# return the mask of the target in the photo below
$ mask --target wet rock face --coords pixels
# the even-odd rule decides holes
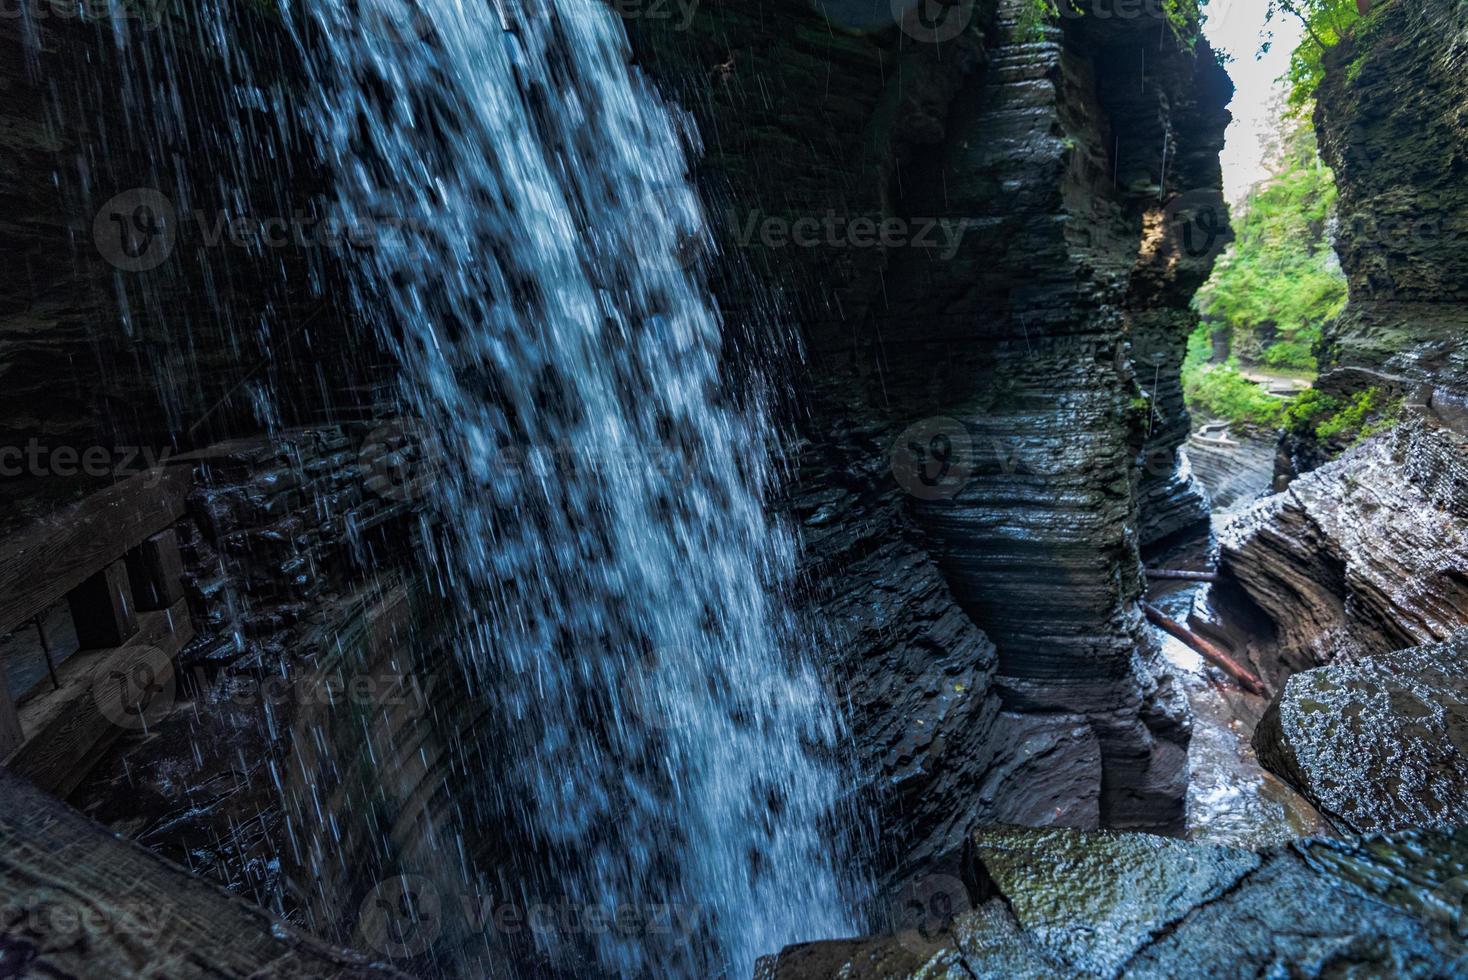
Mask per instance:
[[[0,17],[0,83],[8,95],[0,112],[0,160],[11,177],[0,191],[0,259],[18,272],[0,287],[0,446],[131,446],[191,448],[261,429],[252,394],[273,390],[277,424],[299,424],[343,412],[355,386],[380,375],[385,358],[371,333],[352,326],[325,299],[343,285],[340,250],[326,245],[275,247],[257,233],[263,221],[289,218],[304,224],[293,232],[319,241],[325,207],[324,171],[294,136],[287,102],[303,78],[282,25],[259,4],[226,0],[217,6],[108,10],[116,19],[39,11],[40,15]],[[226,65],[200,50],[194,31],[227,31],[241,42]],[[148,214],[171,230],[134,238],[125,228]],[[258,85],[255,97],[241,96],[235,83]],[[257,152],[236,153],[235,138]],[[253,80],[240,77],[247,63],[255,69]]]
[[[1426,415],[1374,439],[1293,483],[1286,492],[1267,498],[1239,516],[1219,537],[1226,579],[1238,585],[1274,626],[1274,639],[1256,651],[1255,666],[1276,686],[1288,673],[1362,653],[1378,653],[1445,639],[1468,622],[1468,440]]]
[[[793,496],[805,538],[808,620],[829,634],[832,668],[853,720],[857,760],[870,786],[884,786],[898,854],[911,866],[954,848],[971,826],[991,819],[1162,827],[1181,826],[1187,720],[1183,701],[1154,671],[1155,647],[1138,611],[1141,545],[1202,522],[1202,500],[1177,470],[1175,449],[1188,432],[1175,370],[1192,323],[1186,302],[1223,244],[1218,162],[1230,86],[1205,46],[1190,55],[1152,20],[1076,21],[1032,39],[1015,35],[1009,4],[965,6],[968,28],[935,44],[898,31],[834,32],[818,10],[739,3],[699,9],[684,32],[628,21],[640,59],[696,118],[708,148],[702,164],[721,252],[714,286],[736,329],[768,347],[755,298],[771,285],[800,322],[807,370],[793,380],[803,452]],[[781,247],[759,231],[766,221],[834,216],[843,221],[870,215],[913,232],[938,227],[944,247]]]
[[[1327,386],[1354,390],[1385,382],[1408,392],[1421,383],[1449,397],[1468,393],[1468,243],[1468,121],[1461,110],[1468,93],[1462,62],[1468,47],[1468,8],[1455,0],[1428,0],[1420,3],[1381,3],[1349,38],[1326,55],[1326,78],[1319,91],[1316,124],[1323,158],[1333,168],[1340,193],[1334,241],[1349,282],[1350,300],[1344,315],[1327,331]]]
[[[1468,857],[1468,836],[1416,832],[1358,841],[1309,841],[1261,853],[1132,834],[996,829],[974,835],[966,891],[929,904],[914,928],[887,938],[801,945],[760,962],[758,980],[868,980],[941,976],[1254,977],[1267,970],[1283,975],[1307,977],[1348,975],[1439,976],[1457,973],[1468,959],[1461,935],[1462,861]]]
[[[974,4],[967,29],[934,45],[898,31],[832,32],[818,11],[740,3],[699,10],[683,33],[629,21],[641,59],[699,122],[723,263],[715,286],[732,321],[753,320],[751,278],[773,285],[800,320],[808,370],[796,379],[798,430],[806,445],[793,495],[806,541],[809,621],[829,633],[833,672],[851,709],[859,765],[872,786],[884,786],[898,853],[912,866],[957,846],[970,826],[993,819],[1163,828],[1181,826],[1187,728],[1185,704],[1155,669],[1156,648],[1135,604],[1142,591],[1139,547],[1203,522],[1203,501],[1177,467],[1176,449],[1188,431],[1176,374],[1192,319],[1185,307],[1226,236],[1217,165],[1230,86],[1205,45],[1188,53],[1154,20],[1072,20],[1035,38],[1016,36],[1009,4]],[[835,213],[842,221],[862,216],[945,230],[942,247],[779,247],[749,228]]]
[[[849,725],[863,739],[862,804],[876,808],[887,859],[899,867],[918,868],[952,858],[975,824],[1000,822],[1036,825],[1100,826],[1101,762],[1099,744],[1086,718],[1072,714],[1030,716],[1004,712],[993,682],[998,657],[993,645],[960,608],[917,529],[904,513],[903,493],[892,484],[882,451],[894,432],[847,423],[828,441],[806,445],[795,495],[785,505],[800,523],[806,546],[808,588],[798,600],[818,629],[833,687],[849,699]]]
[[[1462,825],[1468,817],[1468,632],[1460,632],[1448,642],[1364,657],[1306,671],[1291,677],[1256,729],[1254,741],[1261,763],[1297,788],[1339,827],[1358,833],[1418,827],[1449,829]]]

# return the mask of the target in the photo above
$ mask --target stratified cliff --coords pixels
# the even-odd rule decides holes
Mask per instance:
[[[1175,372],[1192,320],[1186,304],[1225,236],[1217,161],[1230,85],[1205,42],[1188,43],[1155,16],[1032,23],[1013,0],[952,4],[935,23],[914,10],[899,23],[858,23],[847,10],[740,0],[659,22],[649,10],[626,8],[641,63],[694,118],[703,146],[700,174],[720,255],[688,255],[707,269],[726,316],[732,398],[750,362],[767,370],[793,440],[777,515],[802,531],[803,571],[790,590],[825,653],[833,695],[848,709],[859,802],[875,804],[891,884],[956,862],[975,825],[999,823],[1176,829],[1182,822],[1188,719],[1139,611],[1142,548],[1204,522],[1202,501],[1176,463],[1187,426]],[[269,23],[242,29],[256,73],[250,99],[223,99],[206,56],[190,48],[190,26],[114,54],[91,26],[43,32],[41,52],[6,33],[4,76],[15,92],[7,157],[29,175],[57,157],[88,178],[13,187],[9,248],[30,259],[33,290],[0,310],[12,419],[38,405],[66,441],[167,440],[196,445],[272,429],[271,438],[203,450],[184,540],[201,641],[184,660],[192,681],[156,737],[119,742],[75,799],[121,831],[140,833],[150,812],[169,817],[146,841],[268,901],[295,890],[285,909],[327,932],[348,927],[367,879],[390,858],[359,847],[363,822],[339,831],[346,814],[391,825],[409,857],[429,851],[454,778],[484,778],[496,760],[451,758],[477,707],[449,694],[427,720],[406,707],[356,743],[310,711],[270,718],[273,744],[237,737],[270,703],[193,720],[195,706],[223,704],[239,683],[337,670],[336,655],[379,656],[369,623],[363,652],[327,645],[373,611],[415,546],[413,502],[366,493],[376,347],[317,297],[332,294],[340,259],[179,238],[152,269],[108,253],[92,222],[116,230],[141,212],[107,210],[115,194],[149,189],[168,199],[194,236],[216,219],[292,213],[300,202],[269,196],[283,186],[314,202],[314,169],[262,135],[258,160],[221,156],[214,132],[267,132],[294,107],[289,48]],[[121,77],[140,64],[169,84],[79,91],[38,82],[95,58],[89,77]],[[397,785],[365,805],[344,770],[387,745]],[[296,881],[330,827],[357,864],[322,882]],[[282,759],[296,764],[300,785],[259,781],[266,799],[211,784],[226,771],[246,783]],[[280,862],[281,826],[309,810],[326,814],[309,832],[284,834],[306,857]],[[99,167],[85,120],[106,120],[116,147]],[[156,143],[182,148],[179,173],[150,170]],[[255,388],[272,388],[284,418],[255,418]],[[489,838],[466,847],[505,847],[492,822],[467,815]],[[166,129],[128,134],[129,111]],[[282,426],[325,419],[337,424],[281,433]]]
[[[1455,0],[1386,0],[1325,56],[1325,78],[1317,94],[1316,124],[1322,156],[1333,169],[1339,190],[1334,242],[1349,283],[1349,303],[1343,315],[1326,331],[1323,386],[1348,391],[1383,384],[1458,416],[1468,389],[1468,109],[1468,8]]]
[[[1204,522],[1203,501],[1177,471],[1176,449],[1188,431],[1176,370],[1193,321],[1186,304],[1227,238],[1217,159],[1231,86],[1204,42],[1191,49],[1154,18],[1065,18],[1055,27],[1019,23],[1023,5],[953,4],[937,22],[858,24],[834,4],[822,12],[739,2],[695,13],[684,30],[629,20],[642,61],[696,118],[706,146],[703,171],[723,252],[713,265],[749,268],[715,284],[738,334],[766,337],[750,276],[801,326],[805,363],[790,381],[801,448],[789,504],[804,533],[807,615],[824,632],[833,681],[850,706],[858,768],[880,806],[889,858],[910,870],[955,854],[970,826],[987,822],[1168,827],[1181,825],[1188,721],[1139,614],[1140,547]]]
[[[1362,830],[1454,823],[1461,808],[1461,721],[1454,706],[1460,681],[1453,663],[1462,642],[1444,643],[1468,622],[1468,359],[1468,88],[1468,7],[1454,0],[1380,2],[1326,58],[1315,121],[1323,155],[1333,168],[1340,193],[1334,240],[1350,285],[1347,309],[1325,334],[1321,388],[1350,396],[1374,389],[1402,402],[1402,423],[1302,477],[1245,513],[1222,535],[1225,586],[1260,614],[1265,636],[1251,648],[1256,664],[1280,694],[1255,736],[1260,759],[1316,803],[1339,827]]]
[[[1407,423],[1295,482],[1288,492],[1263,502],[1224,536],[1225,570],[1273,622],[1277,642],[1261,653],[1266,674],[1301,669],[1350,653],[1379,652],[1444,639],[1466,621],[1462,539],[1465,530],[1463,442],[1468,420],[1462,408],[1468,377],[1463,348],[1468,338],[1468,123],[1463,65],[1468,58],[1468,8],[1451,0],[1412,4],[1395,0],[1380,5],[1326,56],[1316,118],[1322,152],[1335,171],[1340,193],[1334,240],[1350,283],[1348,308],[1327,331],[1321,387],[1349,395],[1376,388],[1402,399]]]

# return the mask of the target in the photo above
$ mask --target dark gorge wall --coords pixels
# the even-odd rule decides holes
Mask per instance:
[[[1179,827],[1189,723],[1139,615],[1141,546],[1199,524],[1203,503],[1176,466],[1175,450],[1188,433],[1176,368],[1193,321],[1186,304],[1227,238],[1217,160],[1231,87],[1203,41],[1191,52],[1157,21],[1071,18],[1043,30],[1018,26],[1019,5],[953,5],[942,23],[843,31],[839,10],[743,3],[699,10],[685,26],[629,20],[640,58],[697,121],[706,147],[702,170],[722,254],[710,264],[751,270],[714,284],[735,334],[761,335],[771,321],[799,323],[804,360],[792,381],[799,448],[789,505],[804,534],[807,616],[826,636],[833,677],[851,705],[858,765],[884,812],[887,845],[912,869],[957,850],[968,827],[980,822]],[[798,244],[791,234],[803,219],[831,223],[837,232]],[[931,226],[950,235],[929,246],[901,237]],[[857,245],[856,220],[894,231]]]
[[[1310,799],[1341,831],[1366,832],[1409,826],[1458,826],[1464,811],[1462,628],[1468,624],[1468,508],[1468,363],[1463,342],[1468,335],[1468,100],[1468,8],[1454,0],[1380,2],[1326,57],[1315,120],[1323,155],[1334,171],[1340,194],[1333,239],[1349,284],[1348,307],[1324,333],[1321,388],[1353,399],[1369,392],[1397,407],[1399,424],[1297,479],[1241,516],[1222,536],[1224,579],[1259,617],[1263,635],[1250,648],[1256,664],[1278,693],[1254,736],[1260,760]]]
[[[1468,330],[1468,125],[1464,108],[1468,95],[1468,7],[1450,0],[1410,3],[1388,0],[1357,25],[1353,34],[1327,53],[1315,119],[1322,155],[1334,171],[1340,195],[1333,239],[1349,284],[1349,303],[1343,315],[1328,328],[1324,346],[1326,387],[1353,392],[1380,384],[1461,421],[1460,405],[1468,391],[1468,358],[1463,349]]]
[[[329,234],[321,170],[299,136],[292,91],[303,82],[298,50],[280,23],[260,6],[222,2],[172,11],[155,4],[112,18],[59,15],[51,4],[23,5],[0,23],[0,75],[5,82],[3,155],[11,178],[0,195],[7,277],[0,300],[0,436],[8,447],[36,439],[44,449],[134,446],[177,452],[267,427],[359,415],[382,358],[370,333],[345,324],[336,304],[344,255],[372,239]],[[29,499],[61,484],[54,472],[23,474],[45,480],[15,480],[7,471],[5,492],[27,513]],[[201,40],[215,31],[232,39],[227,50]],[[234,86],[243,79],[254,87],[254,97],[243,98]]]
[[[1066,18],[1047,28],[1020,25],[1018,4],[956,4],[939,20],[857,30],[838,9],[743,1],[704,5],[672,20],[629,16],[637,59],[693,118],[703,146],[699,172],[719,253],[688,255],[707,270],[726,319],[732,389],[754,364],[767,376],[791,437],[776,518],[798,524],[805,545],[801,577],[789,588],[826,655],[833,693],[848,708],[860,806],[878,808],[884,870],[901,878],[953,862],[976,824],[1180,827],[1189,723],[1139,611],[1142,548],[1201,524],[1203,504],[1175,463],[1187,427],[1176,370],[1192,321],[1186,305],[1225,237],[1217,161],[1230,86],[1204,42],[1191,49],[1157,19]],[[373,875],[424,868],[458,825],[491,825],[459,804],[454,781],[484,780],[497,760],[454,757],[458,733],[487,723],[464,698],[373,707],[362,731],[299,704],[272,721],[231,706],[230,692],[272,676],[309,679],[353,655],[407,677],[432,676],[429,636],[374,644],[363,613],[419,586],[403,562],[424,539],[414,500],[368,491],[383,402],[377,346],[325,299],[341,293],[341,252],[208,244],[195,220],[309,213],[325,189],[291,135],[296,56],[269,17],[242,11],[244,50],[264,99],[248,104],[223,96],[224,72],[179,31],[150,34],[124,58],[100,25],[46,28],[28,42],[17,21],[4,21],[7,133],[6,247],[26,271],[0,311],[7,442],[39,433],[73,445],[136,443],[187,449],[247,436],[192,460],[203,486],[192,502],[188,549],[199,641],[185,659],[191,681],[158,738],[124,739],[76,798],[98,817],[243,892],[347,942]],[[108,259],[94,226],[117,228],[107,202],[139,187],[160,192],[191,226],[158,267],[129,270]],[[282,830],[318,814],[369,814],[340,833],[367,866],[313,882],[309,855],[333,846],[324,833]],[[51,482],[6,485],[27,512],[46,513]],[[255,154],[236,155],[223,131],[252,132]],[[280,793],[261,791],[273,766],[293,769]],[[506,846],[489,832],[464,843],[481,854]],[[369,819],[394,845],[367,854]],[[168,830],[146,827],[150,810],[169,814]]]
[[[1274,628],[1273,641],[1258,655],[1266,672],[1280,676],[1351,654],[1380,653],[1446,638],[1464,622],[1465,471],[1463,450],[1468,424],[1463,408],[1468,376],[1463,347],[1468,333],[1468,141],[1463,66],[1468,56],[1468,9],[1452,0],[1415,4],[1391,0],[1356,25],[1353,34],[1327,53],[1315,120],[1323,155],[1334,171],[1340,194],[1333,239],[1350,286],[1347,309],[1325,332],[1322,389],[1351,397],[1373,389],[1399,404],[1404,424],[1296,481],[1286,492],[1263,502],[1224,537],[1225,566]]]

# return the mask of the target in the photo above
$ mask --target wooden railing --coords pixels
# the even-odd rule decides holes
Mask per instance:
[[[168,658],[167,667],[193,634],[180,579],[182,572],[174,526],[185,514],[187,496],[195,481],[191,464],[155,469],[97,493],[0,541],[0,636],[29,624],[60,600],[66,599],[81,648],[58,667],[51,665],[51,685],[19,706],[0,674],[0,758],[7,767],[62,797],[76,787],[97,757],[122,731],[116,720],[139,706],[115,700],[129,697],[127,683],[142,662]]]

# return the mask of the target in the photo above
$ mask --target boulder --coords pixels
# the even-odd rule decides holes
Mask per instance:
[[[944,896],[952,911],[889,937],[802,944],[760,961],[756,980],[895,980],[899,978],[1048,977],[1455,976],[1468,969],[1468,950],[1462,939],[1463,862],[1468,858],[1468,831],[1447,835],[1423,831],[1348,841],[1307,840],[1260,853],[1142,834],[997,828],[973,835],[965,896]]]
[[[1255,730],[1254,745],[1262,764],[1291,784],[1337,825],[1358,833],[1420,827],[1448,829],[1464,824],[1468,814],[1468,629],[1445,642],[1345,661],[1299,673],[1290,678]]]

